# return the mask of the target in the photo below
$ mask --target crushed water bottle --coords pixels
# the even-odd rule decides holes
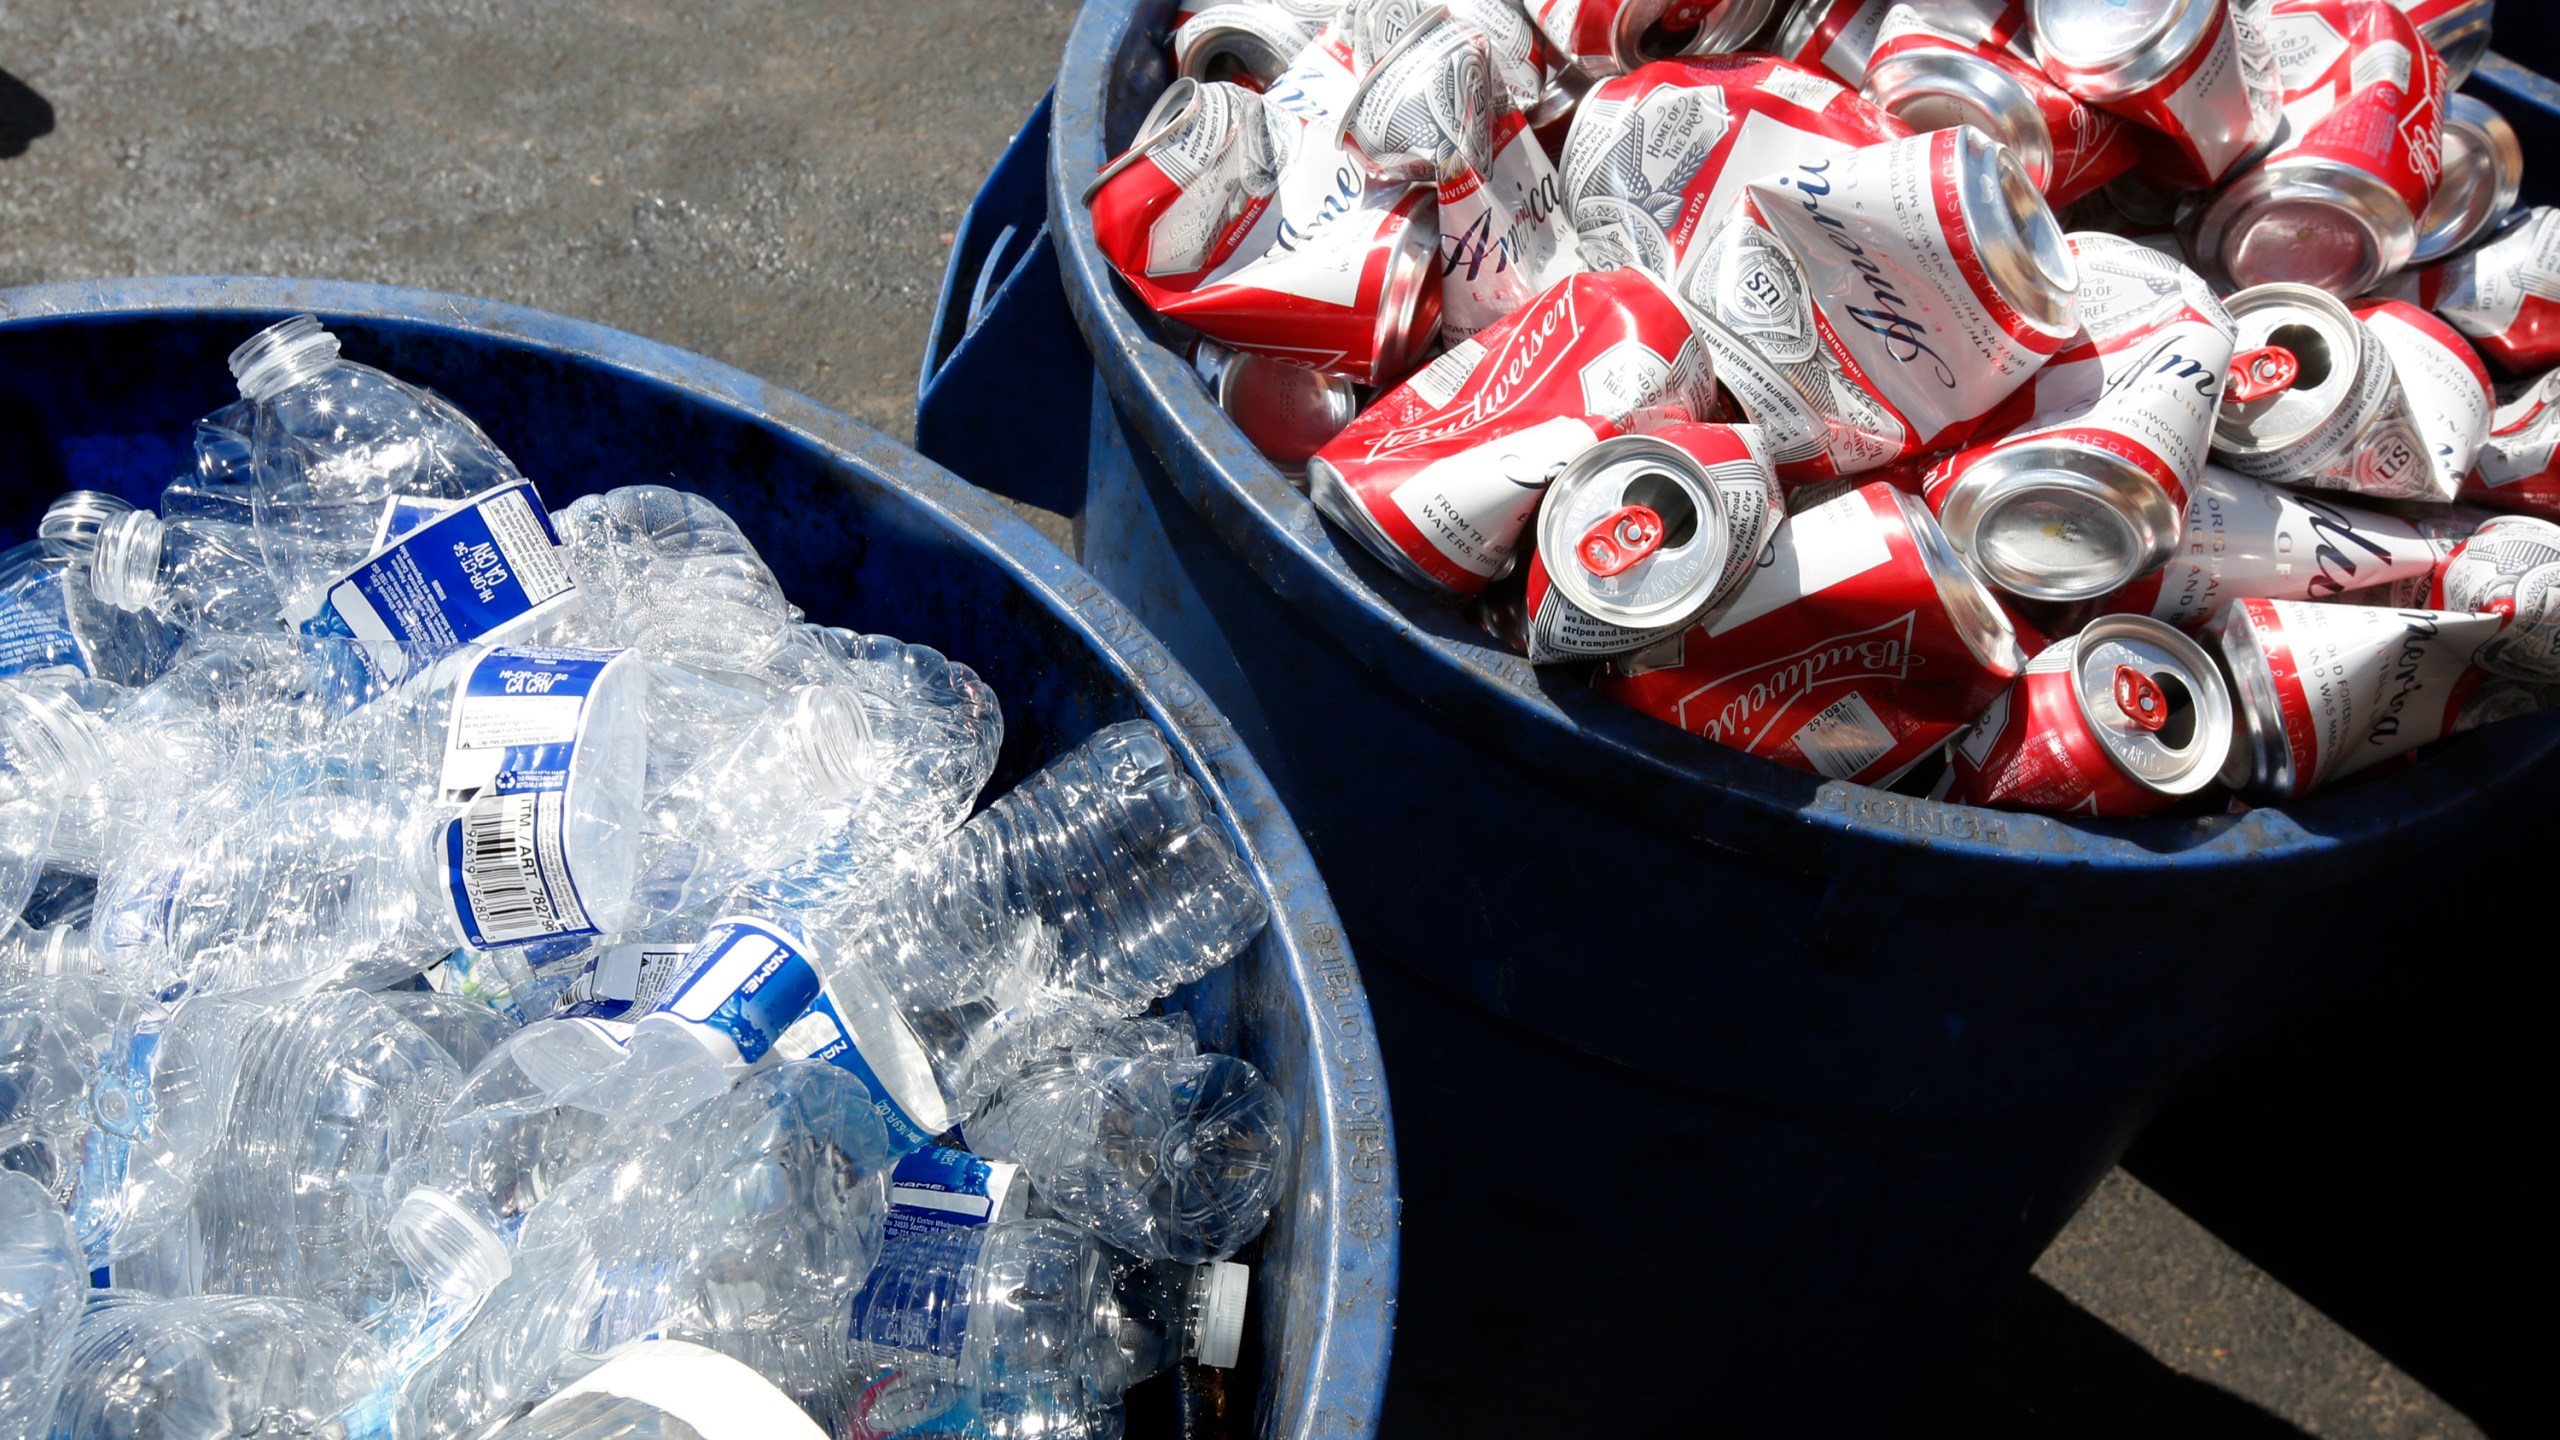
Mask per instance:
[[[48,1423],[71,1351],[90,1276],[79,1246],[51,1195],[31,1177],[0,1169],[0,1435],[23,1437],[42,1435]]]
[[[133,511],[121,498],[82,490],[60,498],[41,520],[39,538],[0,554],[0,677],[47,673],[85,675],[121,685],[141,684],[167,664],[181,634],[149,617],[125,614],[94,593],[92,577],[81,559],[102,527]]]
[[[337,1436],[364,1429],[349,1414],[376,1386],[384,1360],[378,1346],[354,1325],[320,1307],[289,1299],[233,1295],[161,1299],[110,1290],[93,1292],[78,1325],[66,1384],[53,1419],[51,1440],[223,1440],[223,1436]]]

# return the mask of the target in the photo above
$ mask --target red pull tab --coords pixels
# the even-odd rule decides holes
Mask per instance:
[[[1665,525],[1658,513],[1644,505],[1628,505],[1604,518],[1579,541],[1575,551],[1583,567],[1592,575],[1605,578],[1620,574],[1659,549],[1665,534]]]
[[[2157,732],[2167,724],[2169,707],[2162,688],[2153,677],[2128,665],[2119,665],[2113,675],[2113,699],[2130,724],[2147,732]]]
[[[2265,398],[2293,385],[2300,374],[2301,362],[2294,353],[2280,346],[2265,346],[2235,355],[2226,385],[2226,398],[2239,403],[2246,403]]]

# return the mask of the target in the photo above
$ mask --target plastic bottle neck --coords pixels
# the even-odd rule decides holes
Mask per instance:
[[[869,724],[858,693],[846,685],[808,685],[794,692],[789,723],[807,773],[823,798],[848,799],[862,792],[869,784],[871,737]]]
[[[66,493],[50,504],[39,525],[39,536],[54,551],[76,555],[91,552],[102,529],[124,515],[135,513],[133,505],[118,497],[98,491],[79,490]]]
[[[78,797],[96,784],[106,765],[101,722],[61,690],[40,684],[0,686],[0,741],[19,768],[64,801]]]
[[[91,580],[92,593],[101,601],[126,611],[147,610],[163,588],[161,575],[167,530],[165,523],[149,511],[133,510],[106,522],[95,533]]]
[[[256,403],[266,402],[337,363],[341,343],[311,315],[298,315],[260,332],[232,351],[228,363],[243,398]]]

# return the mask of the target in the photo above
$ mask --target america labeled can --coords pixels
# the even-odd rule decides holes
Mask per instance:
[[[2232,680],[2243,727],[2224,778],[2263,800],[2291,800],[2451,733],[2487,675],[2472,665],[2473,656],[2498,632],[2497,616],[2244,598],[2226,607],[2217,639]]]
[[[2493,413],[2493,427],[2459,496],[2463,501],[2560,522],[2560,370],[2554,370],[2516,392]]]
[[[2159,179],[2190,188],[2218,183],[2275,143],[2282,129],[2280,72],[2250,0],[2027,0],[2035,51],[2047,74],[2085,101],[2138,124],[2162,138],[2155,148]]]
[[[2006,0],[1944,0],[1925,13],[1897,5],[1880,31],[1861,91],[1867,99],[1920,132],[1969,125],[2007,146],[2051,204],[2060,207],[2090,193],[2132,168],[2139,155],[2135,131],[2119,118],[2085,103],[2044,73],[2020,47],[2022,14]]]
[[[1754,427],[1684,423],[1601,441],[1565,467],[1550,484],[1536,520],[1537,545],[1527,566],[1519,642],[1535,665],[1637,651],[1681,629],[1738,590],[1784,517],[1783,501]]]
[[[2482,525],[2447,558],[2439,573],[2431,602],[2438,608],[2492,615],[2501,622],[2495,637],[2482,647],[2474,662],[2496,674],[2538,683],[2560,682],[2560,525],[2529,516],[2499,516]]]
[[[2443,500],[2417,424],[2382,341],[2333,296],[2305,285],[2271,284],[2240,291],[2227,304],[2237,324],[2234,379],[2217,414],[2213,456],[2229,468],[2252,478],[2399,500]]]
[[[2358,304],[2351,312],[2384,347],[2424,448],[2434,488],[2428,499],[2454,501],[2491,428],[2495,403],[2493,384],[2477,353],[2464,338],[2431,313],[2397,300],[2379,300]]]
[[[1967,804],[2102,817],[2127,817],[2154,813],[2213,784],[2231,751],[2234,716],[2228,691],[2211,657],[2189,637],[2165,624],[2135,615],[2106,616],[2041,651],[1952,751],[1953,798]]]
[[[2491,240],[2438,266],[2404,275],[2376,294],[2409,301],[2431,311],[2474,342],[2480,352],[2512,376],[2532,375],[2560,364],[2560,209],[2533,207],[2525,218],[2498,232]]]
[[[1733,600],[1668,641],[1613,662],[1602,687],[1623,702],[1724,746],[1836,780],[1882,784],[1923,759],[1981,714],[2027,663],[2009,619],[1949,546],[1919,499],[1880,483],[1873,483],[1787,518]]]
[[[2222,609],[2236,598],[2327,601],[2386,586],[2416,582],[2422,589],[2458,541],[2445,539],[2439,527],[2391,514],[2337,503],[2334,499],[2265,483],[2210,465],[2191,487],[2178,547],[2164,566],[2108,597],[2105,607],[2114,613],[2141,614],[2185,630],[2198,631],[2219,618]]]

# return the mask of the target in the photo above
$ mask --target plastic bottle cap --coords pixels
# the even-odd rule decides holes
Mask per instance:
[[[160,570],[167,526],[153,513],[134,509],[97,527],[92,536],[93,555],[91,571],[92,592],[102,601],[125,611],[145,610],[160,589]]]
[[[871,740],[870,727],[857,691],[847,685],[804,685],[795,695],[793,722],[800,740],[803,759],[827,796],[847,799],[861,792],[868,784]]]
[[[1250,1267],[1237,1262],[1221,1261],[1204,1265],[1201,1286],[1202,1295],[1196,1334],[1195,1357],[1200,1364],[1216,1368],[1233,1368],[1240,1355],[1250,1284]]]
[[[422,1281],[450,1295],[484,1295],[494,1290],[512,1271],[512,1258],[500,1237],[486,1224],[441,1190],[423,1186],[412,1189],[388,1220],[387,1233],[393,1247]]]

